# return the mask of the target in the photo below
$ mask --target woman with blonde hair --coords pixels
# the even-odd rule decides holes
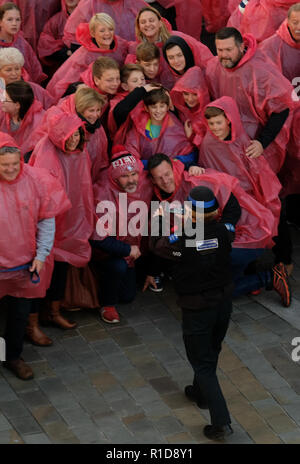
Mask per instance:
[[[83,23],[78,26],[76,34],[77,39],[81,47],[73,53],[71,57],[58,69],[48,84],[47,89],[55,98],[56,100],[62,96],[70,84],[79,80],[80,74],[86,70],[90,64],[96,60],[100,56],[104,56],[112,58],[121,66],[123,64],[128,53],[128,42],[115,34],[115,22],[107,13],[97,13],[91,19],[89,23]]]
[[[85,138],[87,145],[87,149],[92,163],[91,172],[93,184],[99,177],[102,170],[108,167],[109,163],[107,149],[108,151],[108,144],[106,134],[101,122],[100,118],[102,110],[106,102],[105,98],[95,90],[88,87],[79,87],[75,93],[65,98],[59,106],[62,110],[68,113],[75,114],[84,122]]]
[[[25,62],[23,54],[15,47],[9,47],[5,48],[0,48],[0,77],[4,80],[6,85],[12,82],[23,80],[29,83],[33,91],[35,97],[42,105],[44,109],[47,109],[53,105],[54,101],[52,97],[48,91],[35,82],[31,82],[28,74],[24,68],[24,62]]]

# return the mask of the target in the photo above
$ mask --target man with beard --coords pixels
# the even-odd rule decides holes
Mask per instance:
[[[249,34],[242,37],[239,31],[234,28],[223,28],[216,35],[216,42],[217,56],[210,60],[206,69],[206,76],[212,100],[226,95],[235,99],[239,108],[243,125],[246,131],[252,140],[246,152],[248,157],[258,157],[263,153],[274,172],[278,173],[284,161],[289,134],[294,103],[292,99],[293,88],[288,81],[272,63],[266,61],[265,56],[257,47],[256,39]]]
[[[108,323],[117,323],[121,321],[115,306],[118,302],[129,303],[134,299],[136,292],[136,283],[135,262],[142,255],[141,246],[142,232],[148,221],[148,210],[152,195],[152,186],[143,170],[143,164],[133,156],[122,145],[116,145],[113,149],[113,156],[110,166],[94,186],[94,195],[96,211],[98,218],[95,231],[91,242],[92,246],[103,253],[104,258],[100,262],[103,275],[100,282],[100,293],[99,297],[102,306],[100,312],[101,318]],[[137,217],[133,212],[137,211],[137,207],[141,209]]]

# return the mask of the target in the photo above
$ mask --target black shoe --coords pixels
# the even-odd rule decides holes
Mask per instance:
[[[200,394],[198,393],[197,395],[197,391],[196,388],[192,385],[187,385],[184,391],[187,398],[192,401],[197,403],[197,406],[201,409],[208,409],[208,405],[207,404],[204,400],[200,400],[199,398]]]
[[[163,291],[162,278],[161,276],[155,276],[154,279],[156,286],[155,288],[154,285],[149,285],[149,289],[154,292],[161,292]]]
[[[203,430],[204,435],[208,438],[212,440],[218,440],[222,439],[227,436],[233,434],[233,430],[229,424],[225,424],[227,425],[221,426],[206,425]]]

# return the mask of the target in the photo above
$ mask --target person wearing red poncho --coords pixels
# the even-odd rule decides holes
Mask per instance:
[[[140,103],[130,115],[132,127],[128,130],[124,144],[127,150],[135,156],[141,159],[146,167],[150,158],[156,153],[164,153],[171,157],[180,159],[186,166],[194,161],[195,155],[194,148],[187,138],[182,123],[169,111],[170,99],[166,92],[162,89],[155,89],[150,91],[143,97],[144,107]]]
[[[250,142],[250,138],[246,133],[242,125],[239,112],[235,101],[230,97],[223,97],[208,104],[204,111],[205,120],[207,125],[207,131],[200,148],[199,158],[198,163],[205,168],[211,168],[221,172],[227,173],[237,178],[240,182],[242,188],[250,195],[272,212],[274,217],[273,236],[277,236],[281,205],[279,195],[282,187],[277,177],[263,157],[253,158],[247,157],[245,153]]]
[[[5,101],[0,103],[1,108],[0,115],[0,130],[9,134],[14,137],[19,146],[20,146],[26,160],[35,145],[36,140],[32,137],[32,133],[39,127],[45,112],[42,107],[41,103],[34,98],[33,90],[27,82],[20,81],[10,83],[6,86],[5,97]]]
[[[80,76],[88,67],[92,63],[100,56],[109,57],[115,60],[122,67],[128,52],[128,42],[120,37],[115,35],[115,23],[111,17],[104,13],[98,13],[92,17],[89,24],[85,23],[79,25],[76,32],[76,36],[81,47],[76,50],[68,60],[63,63],[53,76],[47,86],[47,90],[56,97],[63,95],[70,84],[79,80]]]
[[[261,43],[260,48],[274,63],[279,68],[283,75],[295,85],[297,85],[298,81],[293,82],[294,79],[300,76],[300,3],[297,3],[289,9],[287,18],[281,25],[274,35],[265,40]]]
[[[285,18],[288,10],[295,2],[295,0],[242,0],[239,6],[232,14],[227,24],[228,27],[233,27],[239,29],[242,35],[249,34],[253,35],[259,43],[274,34]]]
[[[39,83],[48,77],[43,73],[42,68],[34,51],[24,37],[20,30],[21,24],[21,16],[19,8],[13,2],[8,2],[1,6],[0,7],[0,47],[15,47],[21,51],[25,59],[25,64],[24,66],[30,77],[30,80]]]
[[[98,217],[95,231],[92,237],[92,247],[104,252],[105,258],[100,261],[103,276],[100,282],[100,298],[102,306],[100,313],[103,320],[108,323],[117,323],[121,320],[115,306],[119,302],[129,302],[134,299],[136,292],[136,283],[135,262],[141,255],[141,241],[144,228],[148,222],[148,213],[153,191],[151,183],[144,172],[142,163],[132,155],[122,145],[116,145],[112,150],[113,156],[106,175],[94,185],[94,195],[96,212]],[[137,203],[140,210],[137,220],[135,215]]]
[[[255,261],[263,255],[264,249],[273,246],[272,240],[274,217],[272,213],[242,189],[237,179],[225,173],[218,172],[212,169],[206,169],[204,173],[198,177],[191,176],[184,170],[184,166],[179,161],[170,159],[165,155],[160,153],[153,156],[148,163],[148,169],[154,185],[154,193],[159,200],[171,202],[178,201],[182,203],[186,200],[189,192],[193,187],[201,185],[211,189],[217,199],[220,209],[220,213],[229,231],[235,232],[235,239],[232,245],[231,257],[233,278],[235,285],[234,296],[245,294],[263,287],[274,290],[279,293],[283,306],[289,306],[291,302],[291,294],[289,286],[287,273],[284,265],[280,263],[270,267],[268,271],[261,271]]]
[[[175,7],[176,13],[176,25],[178,30],[190,35],[196,39],[196,40],[200,40],[201,33],[202,27],[202,0],[189,0],[188,6],[185,0],[158,0],[160,5],[165,8]]]
[[[49,18],[59,11],[60,7],[61,0],[49,0],[41,2],[40,0],[14,0],[14,2],[19,8],[21,12],[22,20],[22,30],[26,39],[34,50],[37,51],[37,44],[39,36],[42,31],[44,26]],[[5,0],[1,0],[0,3],[1,5],[8,2]],[[69,0],[69,2],[74,2],[79,0]]]
[[[201,144],[206,131],[206,127],[203,121],[202,114],[203,108],[209,103],[210,98],[203,72],[199,67],[195,66],[191,68],[177,81],[170,94],[172,101],[176,109],[178,110],[180,119],[184,124],[186,135],[193,144],[199,148]]]
[[[71,205],[58,181],[45,170],[34,168],[24,164],[20,149],[15,141],[8,134],[0,133],[0,226],[1,230],[0,251],[0,299],[6,297],[9,308],[5,334],[6,346],[6,362],[3,364],[22,380],[27,380],[33,377],[33,373],[30,367],[20,358],[23,346],[23,342],[29,318],[29,328],[35,331],[35,335],[43,338],[42,347],[53,343],[40,331],[37,324],[38,316],[35,305],[39,298],[43,298],[50,283],[53,266],[53,259],[51,251],[53,245],[55,230],[55,217],[65,212]]]
[[[90,159],[85,147],[84,138],[83,121],[76,115],[66,113],[57,107],[53,107],[47,111],[47,132],[37,144],[30,158],[30,165],[45,168],[58,179],[72,204],[72,208],[65,213],[58,216],[56,220],[56,230],[54,246],[54,253],[55,265],[51,285],[47,293],[47,298],[50,302],[48,310],[41,315],[45,323],[52,323],[64,329],[72,329],[77,325],[68,321],[60,313],[60,302],[64,297],[68,267],[68,263],[78,268],[86,266],[90,259],[91,253],[89,239],[93,231],[94,214],[93,209],[93,200]]]
[[[76,43],[75,33],[79,24],[89,22],[93,15],[100,12],[108,14],[113,18],[117,25],[116,34],[128,41],[135,39],[134,28],[134,19],[139,10],[148,5],[142,0],[82,0],[73,13],[72,13],[65,26],[63,39],[65,44],[69,47],[71,43]]]
[[[47,109],[53,105],[54,101],[52,97],[49,92],[38,84],[29,80],[29,76],[25,69],[23,68],[24,64],[24,58],[21,52],[17,49],[13,47],[8,47],[6,48],[0,48],[0,77],[4,79],[6,85],[12,82],[23,80],[29,83],[33,91],[35,98],[43,105],[43,109]]]
[[[72,51],[66,47],[62,39],[65,25],[68,18],[75,9],[80,0],[61,0],[61,11],[58,12],[48,20],[44,26],[42,31],[39,36],[37,46],[38,55],[41,61],[55,69],[67,59],[72,53]]]
[[[64,111],[71,114],[77,114],[84,123],[85,135],[87,146],[87,150],[91,160],[91,174],[93,183],[97,181],[104,169],[108,167],[109,163],[108,156],[108,144],[107,137],[100,120],[102,109],[106,102],[100,94],[94,90],[88,87],[77,88],[76,93],[65,98],[60,102],[59,107]]]
[[[244,128],[252,140],[247,149],[246,154],[251,157],[258,157],[263,153],[274,172],[278,173],[284,162],[288,140],[294,105],[292,98],[292,86],[271,61],[266,61],[266,57],[257,47],[257,43],[253,36],[247,35],[243,38],[237,29],[231,28],[223,28],[216,35],[216,46],[218,55],[209,62],[206,69],[206,78],[212,99],[217,99],[225,95],[234,98],[238,106]]]

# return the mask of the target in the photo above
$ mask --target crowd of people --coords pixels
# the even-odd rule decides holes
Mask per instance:
[[[229,323],[232,295],[258,294],[265,289],[277,292],[284,308],[292,304],[289,277],[293,270],[292,247],[288,222],[300,225],[299,205],[300,185],[300,4],[292,0],[189,0],[189,8],[184,0],[46,0],[18,0],[7,2],[0,0],[0,293],[1,303],[9,306],[5,332],[6,350],[5,366],[23,380],[33,378],[33,371],[21,357],[24,337],[39,346],[50,346],[53,342],[41,329],[40,324],[53,324],[65,330],[76,328],[76,323],[66,318],[61,311],[71,276],[86,269],[97,292],[100,318],[108,324],[120,323],[117,304],[134,300],[141,275],[143,291],[163,292],[163,277],[169,276],[174,281],[183,315],[183,334],[188,358],[194,370],[194,384],[186,387],[185,395],[210,411],[212,423],[204,432],[210,438],[220,438],[231,432],[229,413],[216,377],[218,355]],[[204,237],[190,251],[177,228],[188,221],[196,222],[204,219]],[[162,226],[168,212],[170,233],[162,238]],[[210,332],[199,338],[200,328],[207,324]],[[190,210],[183,208],[186,199],[193,205]],[[154,237],[152,225],[158,226],[158,235]],[[160,205],[154,212],[153,203]]]

